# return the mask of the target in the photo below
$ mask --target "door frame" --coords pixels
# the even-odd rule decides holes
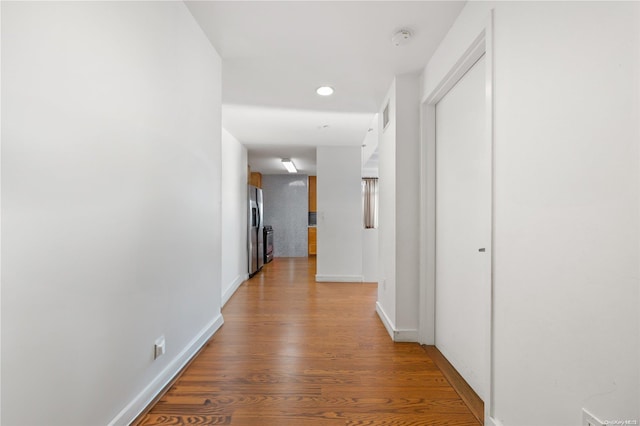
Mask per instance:
[[[491,211],[490,271],[490,306],[487,320],[489,325],[489,363],[487,367],[489,372],[489,392],[484,404],[485,425],[495,424],[493,418],[494,410],[494,283],[495,197],[494,104],[493,10],[489,16],[480,31],[431,92],[424,94],[420,104],[421,131],[420,152],[420,235],[419,249],[420,253],[419,270],[420,277],[419,296],[419,339],[422,344],[435,345],[436,246],[435,242],[436,232],[436,146],[435,117],[436,105],[475,63],[481,56],[485,54],[486,122],[485,138],[489,143],[491,167],[490,185]]]

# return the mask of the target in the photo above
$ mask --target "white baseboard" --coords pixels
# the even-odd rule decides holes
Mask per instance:
[[[503,424],[498,420],[487,415],[485,418],[485,426],[503,426]]]
[[[394,327],[391,321],[384,311],[382,307],[379,302],[376,302],[376,311],[384,326],[391,338],[393,339],[394,335]]]
[[[387,331],[394,342],[418,342],[418,329],[396,329],[392,322],[382,307],[379,302],[376,302],[376,311]]]
[[[363,275],[324,275],[318,274],[314,276],[316,282],[355,282],[359,283],[363,282]]]
[[[393,340],[396,342],[418,342],[418,329],[400,329],[395,331]]]
[[[134,421],[153,400],[171,381],[223,324],[224,321],[221,313],[198,333],[198,334],[158,375],[154,380],[150,383],[119,413],[118,413],[108,425],[111,426],[129,425]]]
[[[248,274],[243,275],[238,275],[234,280],[230,286],[224,292],[222,298],[222,306],[224,307],[225,305],[243,282],[250,278]]]

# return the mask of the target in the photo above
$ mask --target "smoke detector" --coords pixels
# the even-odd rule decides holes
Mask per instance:
[[[401,29],[392,35],[391,39],[392,43],[396,46],[399,46],[404,45],[408,43],[412,37],[412,32],[408,29]]]

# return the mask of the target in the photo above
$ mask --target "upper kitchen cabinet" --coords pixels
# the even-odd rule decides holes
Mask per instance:
[[[254,186],[258,188],[262,188],[262,174],[258,172],[251,172],[250,174],[250,178],[249,183]]]

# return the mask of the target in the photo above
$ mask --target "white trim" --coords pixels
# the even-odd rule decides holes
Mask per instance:
[[[2,286],[1,273],[2,248],[0,244],[0,307],[1,305]],[[2,422],[2,418],[1,414],[2,410],[2,403],[1,390],[2,386],[0,386],[0,425]],[[2,210],[1,206],[2,202],[2,195],[0,190],[0,224],[1,222]],[[1,46],[0,48],[0,82],[1,80],[2,59],[1,50]],[[2,115],[1,106],[2,102],[0,102],[0,129],[2,129]],[[2,19],[2,9],[0,6],[0,33],[1,35]],[[1,358],[2,350],[1,337],[0,339],[0,365],[2,365]],[[0,188],[2,187],[1,182],[1,175],[2,177],[1,168],[1,153],[0,155]],[[0,154],[2,151],[2,139],[0,136]],[[1,376],[1,367],[0,370],[0,384],[2,383]],[[2,99],[1,92],[1,84],[0,87],[0,99]],[[0,236],[2,235],[2,231],[0,226]],[[0,321],[0,330],[2,329],[1,324],[1,318]],[[2,240],[0,237],[0,241]]]
[[[435,297],[436,293],[435,272],[435,259],[436,255],[435,238],[436,221],[435,214],[436,187],[435,176],[435,154],[436,150],[435,137],[435,106],[483,54],[485,55],[485,68],[487,95],[486,109],[487,113],[487,130],[486,137],[489,138],[491,162],[491,238],[490,247],[491,259],[490,284],[491,288],[489,317],[489,376],[488,395],[484,401],[485,419],[491,419],[494,414],[494,314],[493,310],[494,302],[493,274],[494,268],[494,232],[495,228],[494,205],[495,182],[494,175],[495,166],[494,145],[494,109],[493,105],[494,75],[493,31],[493,9],[483,27],[443,78],[429,93],[423,93],[421,105],[421,133],[420,156],[421,167],[420,184],[420,227],[419,232],[420,240],[419,247],[420,253],[419,322],[418,335],[420,343],[435,344]],[[502,426],[498,421],[491,420],[494,426]]]
[[[495,317],[494,308],[495,304],[494,287],[495,255],[495,195],[496,191],[495,184],[495,168],[494,131],[495,127],[494,90],[495,86],[494,77],[494,53],[493,49],[494,37],[493,27],[494,23],[493,8],[485,24],[485,47],[486,111],[488,112],[486,126],[486,136],[489,141],[491,168],[491,210],[490,263],[490,292],[489,323],[489,394],[484,404],[485,418],[493,419],[495,415],[495,399],[494,401],[495,373],[494,369],[495,361],[494,357],[495,323]]]
[[[175,359],[168,364],[140,393],[109,422],[109,426],[129,425],[134,421],[153,400],[171,381],[191,359],[207,342],[222,325],[224,321],[222,315],[218,314],[208,325],[204,327],[192,341],[177,355]]]
[[[498,420],[492,417],[488,416],[485,417],[485,423],[484,421],[485,426],[503,426],[503,424]]]
[[[418,329],[403,329],[401,330],[395,330],[393,336],[394,342],[418,342]]]
[[[364,282],[364,277],[361,275],[330,275],[319,274],[315,275],[315,282],[353,282],[360,283]]]
[[[376,311],[388,333],[394,342],[418,342],[418,329],[396,329],[380,303],[376,301]]]
[[[392,322],[390,319],[387,315],[379,301],[377,301],[376,304],[376,312],[378,315],[389,335],[392,339],[393,341],[395,328]]]
[[[436,87],[426,96],[422,98],[422,103],[436,105],[462,77],[477,61],[486,51],[486,41],[487,29],[486,26],[470,45]]]
[[[238,275],[234,280],[230,286],[225,290],[222,296],[222,306],[224,307],[243,282],[249,279],[248,273],[243,275]]]

